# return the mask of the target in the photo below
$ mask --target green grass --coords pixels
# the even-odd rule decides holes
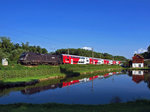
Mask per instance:
[[[61,73],[56,73],[49,75],[45,75],[37,76],[39,75],[31,77],[17,78],[13,78],[7,79],[2,82],[6,83],[10,83],[9,82],[11,83],[18,82],[29,82],[34,80],[38,80],[51,77],[55,76],[53,77],[57,76],[60,77],[58,76],[63,77],[65,77],[65,74]]]
[[[120,68],[121,69],[123,67],[116,65],[61,65],[60,67],[67,70],[68,71],[79,72],[80,73],[87,72],[98,71],[96,70],[100,71],[112,69],[119,69]]]
[[[23,82],[27,82],[35,80],[37,80],[45,78],[60,76],[59,77],[71,76],[75,74],[82,75],[80,74],[85,73],[99,71],[104,72],[108,70],[110,70],[123,69],[119,66],[115,65],[65,65],[55,66],[43,65],[32,67],[28,67],[17,64],[12,64],[8,66],[0,66],[0,82],[3,83],[8,83]]]
[[[4,105],[0,105],[0,112],[150,112],[150,101],[143,100],[139,100],[139,101],[124,103],[109,104],[105,105],[76,105],[56,104],[14,104]]]
[[[18,64],[15,65],[3,66],[0,67],[0,81],[3,82],[20,82],[25,81],[25,82],[39,79],[44,78],[56,76],[64,76],[66,75],[60,72],[60,67],[58,66],[48,66],[44,65],[32,67],[28,67],[20,65],[16,65]]]

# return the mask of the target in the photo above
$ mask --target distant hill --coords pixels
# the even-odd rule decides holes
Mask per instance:
[[[123,56],[114,56],[110,54],[106,53],[104,53],[94,52],[94,57],[97,58],[109,59],[113,60],[111,59],[122,61],[126,61],[127,59]],[[70,48],[69,50],[69,54],[74,55],[84,56],[88,57],[92,57],[92,51],[83,49],[78,48],[80,49],[76,49]],[[53,54],[68,54],[68,49],[60,49],[56,50],[57,51]]]

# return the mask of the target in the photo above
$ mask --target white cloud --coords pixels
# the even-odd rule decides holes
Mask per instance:
[[[90,47],[83,47],[82,49],[88,50],[92,50],[92,48]]]
[[[146,52],[147,52],[147,50],[142,48],[138,49],[138,51],[135,51],[134,54],[140,54]]]

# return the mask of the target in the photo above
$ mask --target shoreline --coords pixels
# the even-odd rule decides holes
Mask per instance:
[[[57,79],[64,79],[68,77],[65,75],[61,75],[63,76],[52,76],[44,78],[37,79],[32,81],[24,82],[15,82],[1,83],[0,89],[1,88],[10,88],[19,87],[23,87],[37,84],[38,83],[47,81]],[[116,69],[109,69],[103,70],[99,70],[88,72],[81,72],[78,74],[79,76],[90,75],[100,73],[111,72],[123,70],[123,68],[116,68],[118,69],[114,68]],[[76,72],[71,75],[76,75],[77,73]],[[75,76],[70,76],[73,77]]]
[[[64,79],[64,78],[77,76],[91,74],[101,73],[114,71],[125,70],[150,70],[150,68],[127,68],[127,69],[120,66],[108,65],[70,65],[52,66],[43,66],[29,67],[17,65],[10,68],[9,66],[5,71],[5,69],[0,71],[1,72],[5,74],[5,72],[9,74],[8,75],[9,77],[7,79],[7,75],[5,79],[0,80],[0,88],[4,88],[21,87],[31,85],[45,81],[56,79]],[[12,77],[11,74],[14,73],[18,74],[19,75],[15,77],[17,78],[10,78]],[[44,73],[46,70],[46,74]],[[21,77],[25,75],[25,77]],[[39,73],[40,75],[37,74]],[[33,75],[36,74],[38,75]],[[26,71],[26,75],[25,73]],[[31,77],[30,75],[31,73]]]

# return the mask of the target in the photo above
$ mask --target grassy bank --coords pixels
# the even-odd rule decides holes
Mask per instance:
[[[86,72],[86,73],[96,71],[102,71],[109,70],[122,69],[122,67],[117,65],[61,65],[61,67],[62,71],[66,69],[68,71],[76,73],[75,72],[82,74]]]
[[[123,69],[119,66],[115,65],[68,65],[52,66],[44,65],[32,67],[28,67],[15,64],[17,65],[10,65],[5,67],[1,66],[0,67],[0,82],[3,83],[26,82],[37,80],[39,80],[56,77],[58,78],[58,77],[62,78],[67,77],[74,75],[79,75],[92,73],[97,72],[103,72],[107,71]]]
[[[150,110],[150,101],[143,100],[139,100],[139,101],[124,103],[111,104],[103,105],[73,105],[57,104],[18,104],[4,105],[0,105],[0,112],[149,112]]]
[[[13,86],[13,87],[11,86],[9,87],[2,84],[0,87],[1,88],[0,91],[0,96],[3,96],[10,93],[11,92],[19,91],[24,90],[38,88],[44,88],[49,86],[50,87],[52,85],[59,85],[57,84],[61,85],[63,82],[69,82],[74,80],[78,80],[86,78],[88,78],[98,75],[104,75],[109,72],[104,72],[102,73],[88,74],[82,75],[71,77],[67,77],[60,79],[62,78],[52,79],[48,80],[39,82],[31,85],[21,86]],[[117,70],[115,70],[117,71],[113,70],[115,71],[110,71],[113,72],[122,72]],[[118,73],[117,73],[118,76],[120,74]],[[60,87],[62,86],[58,86]],[[123,73],[120,73],[121,74]]]
[[[44,66],[46,65],[32,67],[28,67],[20,65],[12,65],[14,66],[11,66],[1,67],[0,70],[1,68],[0,73],[0,81],[5,83],[6,81],[6,83],[9,82],[21,82],[25,81],[26,82],[34,80],[38,80],[38,79],[50,77],[57,76],[65,76],[65,74],[61,73],[60,68],[59,66]]]

